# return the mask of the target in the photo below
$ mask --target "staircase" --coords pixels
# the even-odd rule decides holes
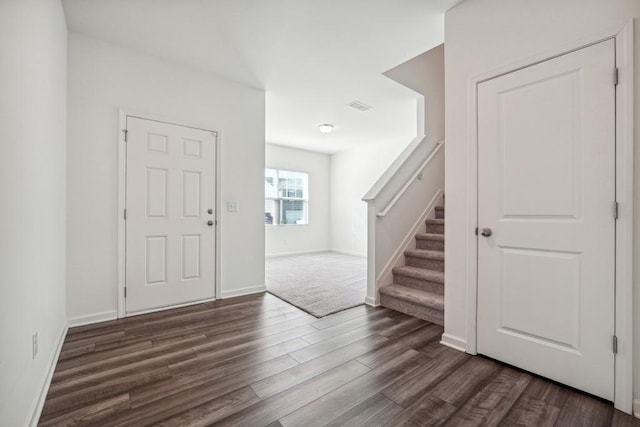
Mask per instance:
[[[436,219],[426,219],[426,232],[416,234],[416,249],[409,249],[404,252],[406,265],[393,268],[393,275],[394,279],[392,284],[383,286],[379,289],[381,305],[440,325],[444,325],[444,206],[435,206]]]

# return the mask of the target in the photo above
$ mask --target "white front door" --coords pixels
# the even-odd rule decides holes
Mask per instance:
[[[126,313],[133,313],[211,298],[215,297],[215,183],[215,134],[209,131],[127,116],[126,213]]]
[[[613,401],[614,385],[614,275],[615,221],[613,211],[615,196],[615,131],[614,40],[608,40],[480,83],[478,88],[478,271],[477,348],[480,353]]]

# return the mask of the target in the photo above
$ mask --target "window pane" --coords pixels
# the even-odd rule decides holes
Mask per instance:
[[[299,172],[286,171],[271,169],[265,169],[265,224],[270,225],[299,225],[308,224],[308,174]]]
[[[277,181],[277,171],[272,169],[265,169],[265,197],[270,198],[274,198],[278,197],[276,185]]]
[[[269,199],[265,199],[265,224],[270,225],[274,224],[278,224],[279,212],[279,204],[277,200]]]
[[[281,224],[307,224],[306,217],[306,202],[299,200],[282,200],[282,217]]]

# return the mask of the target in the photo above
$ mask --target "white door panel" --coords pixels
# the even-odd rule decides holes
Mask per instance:
[[[208,221],[215,221],[215,135],[208,131],[143,119],[128,117],[127,166],[126,277],[127,294],[125,311],[132,313],[215,297],[215,226],[208,225]]]
[[[614,40],[609,40],[481,83],[478,87],[478,192],[479,196],[478,223],[480,228],[491,228],[492,235],[478,237],[478,352],[613,401],[614,359],[611,344],[614,331],[614,264],[615,224],[612,208],[615,197],[615,132]]]

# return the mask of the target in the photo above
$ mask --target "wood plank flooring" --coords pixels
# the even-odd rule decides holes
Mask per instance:
[[[516,425],[533,426],[640,426],[640,421],[613,409],[611,404],[480,356],[473,357],[438,344],[442,327],[386,309],[360,306],[319,320],[269,294],[257,294],[69,329],[39,423],[43,426],[86,425],[117,426],[203,426],[213,424],[235,426],[362,426],[437,425],[470,426]]]

